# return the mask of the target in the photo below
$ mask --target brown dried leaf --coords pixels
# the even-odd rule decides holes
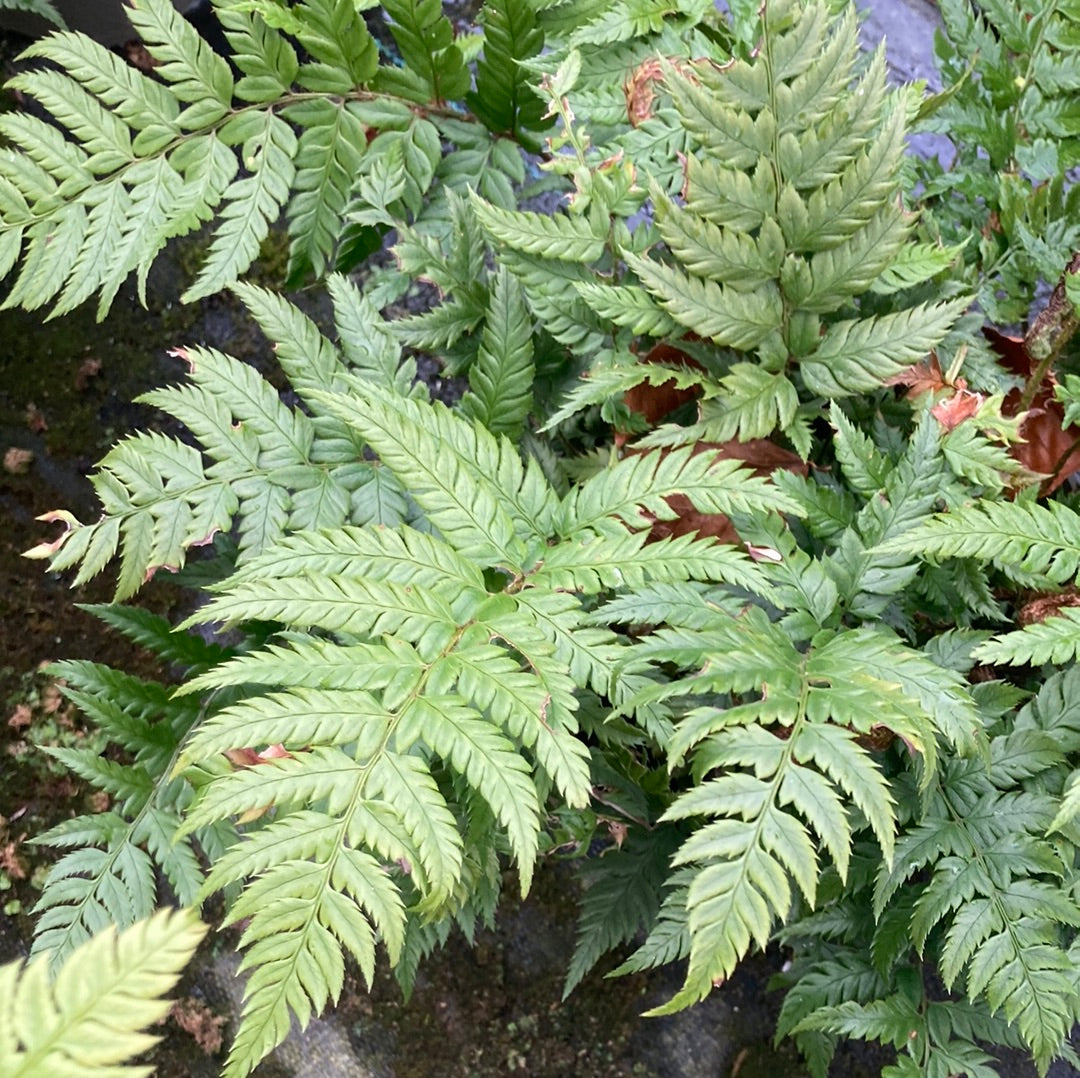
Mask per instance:
[[[652,114],[652,105],[655,99],[654,84],[663,78],[663,62],[657,57],[644,62],[632,72],[624,85],[624,95],[626,100],[628,119],[632,127],[636,127],[650,118]]]
[[[25,729],[32,725],[33,719],[33,715],[30,707],[24,703],[19,703],[7,721],[8,726],[17,731]]]
[[[34,453],[30,450],[17,447],[11,447],[6,450],[3,459],[3,468],[6,473],[12,475],[24,475],[28,473],[34,459]]]
[[[946,431],[951,431],[963,422],[976,414],[985,401],[984,395],[964,389],[957,389],[953,395],[941,401],[931,409],[931,413]]]
[[[907,398],[911,399],[928,392],[939,392],[949,386],[941,369],[936,353],[931,353],[929,358],[898,373],[883,384],[890,386],[908,386]]]
[[[1039,596],[1023,604],[1017,612],[1017,620],[1021,627],[1042,622],[1048,618],[1059,614],[1062,609],[1070,607],[1080,607],[1080,594],[1071,588],[1055,594]]]
[[[1048,477],[1040,490],[1043,495],[1048,495],[1061,486],[1072,473],[1080,469],[1080,425],[1064,426],[1064,408],[1054,397],[1055,377],[1052,370],[1036,392],[1019,430],[1024,442],[1010,447],[1010,454],[1029,470]],[[1019,378],[1029,378],[1035,365],[1022,339],[1005,335],[991,329],[984,329],[985,336],[1006,367]],[[1017,415],[1023,391],[1014,388],[1005,398],[1002,409],[1004,415]]]
[[[677,389],[675,379],[658,384],[643,382],[624,393],[624,403],[633,411],[642,415],[650,426],[654,426],[675,409],[697,398],[701,392],[698,388]],[[643,363],[654,364],[680,365],[701,371],[705,370],[701,364],[676,346],[661,342],[655,345],[639,361]]]
[[[81,363],[75,375],[74,384],[76,391],[83,392],[88,388],[90,381],[99,375],[102,369],[102,361],[97,358],[89,357]]]
[[[216,1055],[221,1051],[223,1043],[222,1027],[227,1021],[226,1017],[214,1014],[205,1002],[189,997],[173,1002],[169,1015],[185,1032],[192,1036],[200,1049],[208,1055]]]
[[[18,853],[18,843],[12,840],[0,842],[0,871],[13,880],[21,880],[27,878],[27,869],[25,863]]]

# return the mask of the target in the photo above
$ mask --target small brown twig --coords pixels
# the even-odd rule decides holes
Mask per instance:
[[[1018,410],[1025,411],[1030,407],[1048,374],[1070,340],[1080,328],[1080,319],[1066,293],[1065,281],[1068,275],[1080,272],[1080,250],[1073,256],[1054,289],[1047,306],[1037,316],[1025,334],[1024,345],[1027,354],[1036,364],[1025,383]]]

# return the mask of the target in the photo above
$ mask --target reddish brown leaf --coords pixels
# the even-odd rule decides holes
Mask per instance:
[[[1080,469],[1080,425],[1064,426],[1064,408],[1054,397],[1055,378],[1052,369],[1036,392],[1020,429],[1024,442],[1010,447],[1010,454],[1031,471],[1048,477],[1041,488],[1042,495],[1048,495],[1061,486],[1072,473]],[[984,329],[985,336],[1006,367],[1014,374],[1023,379],[1029,378],[1035,365],[1022,339],[1004,335],[992,329]],[[1004,415],[1017,415],[1023,391],[1014,388],[1005,398],[1002,409]]]
[[[931,410],[932,414],[946,431],[950,431],[954,429],[961,423],[975,415],[986,399],[980,394],[964,389],[957,389],[953,395],[935,405]]]
[[[258,752],[250,747],[228,750],[223,754],[237,767],[245,767],[263,764],[272,759],[291,758],[291,754],[285,749],[282,744],[278,743]]]
[[[14,841],[0,842],[0,871],[12,879],[17,880],[25,879],[27,875],[26,865],[18,852],[18,844]]]
[[[227,1022],[225,1017],[214,1014],[206,1003],[190,997],[173,1002],[169,1015],[184,1031],[192,1036],[200,1049],[208,1055],[215,1055],[220,1052],[223,1044],[222,1026]]]
[[[927,360],[903,370],[886,381],[884,385],[908,387],[907,398],[915,398],[927,392],[939,392],[949,386],[941,369],[936,353],[932,353]]]

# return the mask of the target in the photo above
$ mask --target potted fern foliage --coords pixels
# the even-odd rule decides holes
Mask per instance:
[[[130,16],[158,67],[141,74],[81,35],[59,32],[32,46],[14,85],[52,114],[0,116],[0,267],[12,277],[6,303],[62,313],[96,296],[103,312],[131,273],[140,281],[168,240],[209,225],[208,251],[187,298],[234,289],[274,347],[289,393],[220,351],[183,346],[187,378],[144,398],[185,425],[190,439],[136,433],[115,445],[93,477],[101,518],[49,514],[63,530],[31,553],[84,582],[117,561],[117,603],[210,544],[205,602],[177,629],[131,605],[100,608],[101,618],[185,671],[171,690],[80,660],[58,664],[69,694],[124,751],[123,763],[68,749],[64,762],[114,798],[111,811],[63,823],[37,840],[62,851],[40,901],[36,948],[59,962],[111,921],[124,928],[155,908],[159,874],[185,907],[227,893],[226,925],[241,922],[247,1001],[224,1073],[247,1075],[287,1034],[339,997],[350,962],[370,981],[380,948],[407,989],[425,953],[494,915],[508,862],[525,893],[555,824],[571,819],[584,846],[614,810],[619,834],[591,864],[567,991],[609,950],[623,948],[622,972],[681,962],[683,987],[653,1014],[692,1006],[730,976],[744,955],[778,938],[791,954],[780,1026],[823,1076],[839,1037],[867,1038],[897,1049],[888,1076],[993,1074],[993,1045],[1024,1048],[1043,1074],[1056,1058],[1078,1063],[1068,1038],[1078,1013],[1076,876],[1080,699],[1074,590],[1080,522],[1067,486],[1080,381],[1067,370],[1077,315],[1072,209],[1076,20],[1068,5],[943,5],[955,81],[941,96],[887,85],[883,52],[861,53],[854,10],[785,0],[730,5],[488,0],[475,35],[459,38],[435,0],[392,0],[376,11],[396,50],[388,59],[352,0],[216,0],[232,60],[215,55],[166,0],[134,0]],[[278,218],[285,217],[291,284],[319,279],[333,302],[333,327],[321,329],[282,295],[241,280]],[[917,122],[976,139],[1005,94],[1016,116],[1006,144],[960,151],[956,176],[905,157],[905,133]],[[416,378],[416,353],[433,353],[469,385],[453,408],[433,401]],[[423,279],[440,293],[430,310],[396,319],[381,313]],[[997,332],[1027,314],[1040,279],[1058,287],[1022,339]],[[235,643],[206,642],[203,626],[236,628]],[[394,262],[348,276],[382,245]],[[974,204],[994,209],[985,233],[972,235]],[[536,189],[560,196],[543,213]]]

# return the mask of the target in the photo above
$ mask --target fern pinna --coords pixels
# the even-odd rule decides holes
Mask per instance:
[[[206,930],[191,910],[162,911],[120,932],[111,924],[72,953],[54,982],[50,982],[49,962],[41,957],[22,967],[17,961],[0,967],[0,1072],[7,1078],[45,1078],[57,1074],[150,1076],[152,1067],[131,1063],[161,1038],[143,1031],[162,1022],[169,1014],[170,1000],[160,998],[176,984]]]

